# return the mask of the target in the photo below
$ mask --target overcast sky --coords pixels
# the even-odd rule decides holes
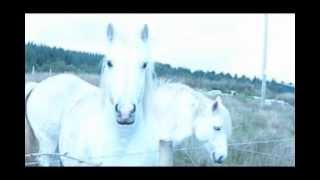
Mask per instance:
[[[141,27],[145,23],[149,25],[150,35],[150,47],[152,51],[152,57],[157,61],[170,64],[173,66],[180,66],[189,68],[192,70],[213,70],[217,72],[228,72],[233,75],[238,73],[238,76],[245,75],[251,78],[254,76],[261,77],[262,62],[263,54],[264,28],[264,14],[25,14],[25,42],[32,42],[73,50],[77,50],[89,52],[106,53],[106,27],[109,22],[114,24],[115,31],[125,32],[130,35]],[[267,68],[267,76],[269,80],[273,78],[278,81],[282,81],[295,83],[295,14],[269,14],[268,43]]]

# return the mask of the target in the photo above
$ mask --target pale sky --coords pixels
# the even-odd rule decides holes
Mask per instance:
[[[115,31],[123,30],[129,34],[145,23],[149,25],[150,42],[150,46],[152,58],[160,62],[170,64],[175,67],[179,66],[188,68],[192,70],[213,70],[217,72],[228,72],[233,75],[237,74],[238,76],[245,75],[251,78],[254,76],[261,77],[262,62],[263,58],[264,26],[264,14],[25,14],[25,42],[31,41],[51,46],[61,47],[66,49],[100,53],[106,54],[106,28],[108,23],[113,23]],[[295,85],[295,14],[269,14],[268,42],[267,65],[267,77],[269,80],[273,78],[279,81],[291,82]]]

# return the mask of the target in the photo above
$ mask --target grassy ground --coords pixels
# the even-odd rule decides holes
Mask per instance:
[[[260,109],[259,105],[259,101],[244,95],[239,94],[235,96],[223,95],[221,96],[225,105],[230,111],[233,125],[233,134],[229,142],[229,154],[225,163],[218,166],[295,166],[295,109],[293,105],[285,104],[273,104]],[[177,146],[177,148],[183,148],[183,150],[176,150],[174,153],[174,164],[178,166],[217,166],[217,165],[208,160],[208,155],[197,140],[192,137],[190,137]],[[34,81],[38,82],[48,77],[49,73],[39,73],[32,75],[30,74],[26,75],[26,81]],[[85,74],[78,74],[81,78],[95,85],[98,85],[99,79],[97,75]],[[294,94],[280,94],[279,99],[290,101],[294,104]],[[213,94],[211,98],[215,98]]]
[[[237,96],[223,96],[222,98],[226,107],[228,108],[231,114],[233,126],[233,134],[229,143],[229,155],[226,161],[222,166],[295,166],[295,126],[294,107],[287,105],[275,105],[264,107],[262,110],[259,106],[259,101],[255,101],[250,98],[239,95]],[[208,156],[204,150],[189,150],[187,151],[179,152],[175,153],[177,157],[176,162],[177,165],[216,165],[209,161],[203,162]],[[193,137],[184,142],[187,146],[192,147],[192,144],[200,145]]]

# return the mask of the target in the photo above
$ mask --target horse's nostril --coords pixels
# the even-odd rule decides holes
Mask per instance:
[[[120,112],[118,108],[118,104],[116,104],[115,106],[115,110],[117,113],[121,113]]]
[[[137,105],[133,104],[133,110],[132,108],[131,113],[134,113],[136,110],[136,106]]]
[[[123,116],[131,116],[136,110],[136,105],[134,104],[122,105],[117,103],[115,106],[115,111],[116,111],[118,115]]]
[[[223,160],[224,156],[222,156],[222,155],[217,158],[216,158],[215,154],[216,155],[213,151],[212,156],[215,163],[219,163],[219,164],[223,163]]]
[[[223,161],[223,156],[221,156],[214,162],[221,164]]]

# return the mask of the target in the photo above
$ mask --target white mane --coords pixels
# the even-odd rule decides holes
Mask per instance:
[[[155,104],[161,104],[161,101],[171,101],[175,102],[171,105],[181,106],[183,112],[188,111],[192,112],[192,121],[196,120],[195,117],[210,113],[211,109],[211,105],[215,101],[204,94],[198,91],[197,91],[186,85],[169,79],[165,79],[159,78],[156,82],[155,92],[155,96],[154,100]],[[216,114],[224,118],[224,127],[226,127],[229,138],[232,134],[232,125],[229,111],[223,104],[220,96],[218,96],[216,100],[219,101],[220,106],[217,110]],[[171,96],[173,99],[168,98]]]

